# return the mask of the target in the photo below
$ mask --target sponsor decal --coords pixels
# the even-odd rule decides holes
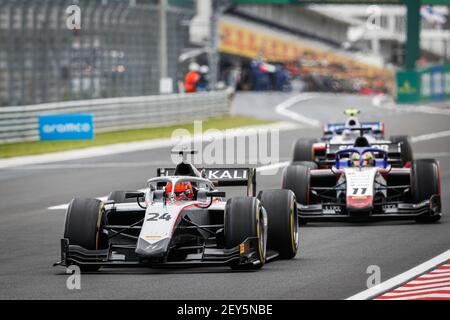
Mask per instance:
[[[205,178],[211,180],[248,180],[248,169],[244,168],[234,169],[218,169],[210,168],[208,169],[203,169],[205,174]],[[174,175],[174,169],[170,168],[171,169],[165,169],[160,171],[161,176],[169,176]]]
[[[42,115],[38,116],[40,140],[79,140],[94,139],[94,129],[93,114],[58,114],[56,115]]]
[[[247,169],[229,169],[225,170],[221,169],[222,170],[207,169],[206,171],[205,169],[206,177],[207,179],[214,180],[223,180],[227,179],[238,180],[247,180],[248,178],[248,173]]]
[[[397,211],[397,205],[395,204],[386,204],[382,206],[382,210],[386,213],[392,213]]]
[[[340,214],[342,211],[340,206],[334,205],[324,205],[323,208],[323,213],[326,214]]]

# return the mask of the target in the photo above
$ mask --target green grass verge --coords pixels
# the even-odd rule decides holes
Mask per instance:
[[[171,137],[173,131],[178,128],[186,129],[193,133],[193,123],[186,123],[186,124],[153,128],[126,130],[110,132],[97,133],[94,140],[49,141],[39,141],[4,144],[0,144],[0,158],[8,158],[18,156],[32,155],[85,148],[124,142],[147,140],[150,139],[167,138]],[[217,129],[221,130],[246,126],[268,124],[273,122],[269,121],[247,117],[235,116],[225,116],[227,117],[211,118],[203,121],[202,126],[203,131],[210,129]]]

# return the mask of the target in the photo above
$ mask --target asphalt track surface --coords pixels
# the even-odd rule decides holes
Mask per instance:
[[[450,141],[448,136],[414,143],[414,150],[418,157],[436,154],[441,163],[441,179],[444,217],[438,224],[418,224],[413,222],[339,223],[313,223],[301,228],[301,249],[294,260],[273,262],[256,272],[236,272],[226,268],[206,268],[169,270],[137,269],[103,270],[96,274],[83,274],[81,278],[81,290],[67,290],[66,285],[67,276],[63,268],[53,268],[52,263],[59,259],[59,240],[62,236],[65,210],[48,210],[48,207],[69,202],[72,197],[104,196],[111,191],[142,188],[147,178],[153,176],[158,166],[170,165],[169,148],[62,162],[0,170],[0,299],[227,299],[344,299],[366,288],[367,266],[374,265],[380,266],[382,280],[388,279],[437,255],[450,248],[449,219],[447,213],[450,207]],[[342,111],[347,107],[359,107],[362,111],[361,118],[369,120],[381,119],[385,121],[387,134],[407,134],[414,136],[450,130],[450,118],[446,109],[441,113],[408,112],[374,107],[368,97],[315,94],[313,98],[295,104],[289,109],[305,116],[322,121],[343,120]],[[295,94],[259,93],[238,94],[234,102],[233,112],[273,119],[286,119],[275,113],[275,106]],[[300,129],[280,132],[280,161],[289,160],[293,141],[298,137],[319,137],[321,129],[303,125]],[[257,177],[258,189],[280,188],[280,171],[274,175]],[[231,194],[239,194],[240,190],[231,190]]]

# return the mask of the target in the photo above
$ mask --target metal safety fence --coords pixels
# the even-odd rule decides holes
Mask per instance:
[[[227,91],[209,92],[190,94],[181,94],[146,96],[100,99],[82,100],[0,108],[0,143],[7,143],[39,140],[39,131],[38,116],[50,114],[69,114],[90,113],[94,115],[95,131],[100,132],[150,127],[186,123],[197,120],[228,114],[230,109],[230,103],[232,92]]]
[[[152,95],[159,92],[159,33],[160,21],[157,1],[147,0],[0,0],[0,106],[20,105],[81,99]],[[189,44],[189,34],[187,21],[195,14],[191,8],[170,6],[167,13],[168,61],[178,61],[178,57]],[[182,72],[176,62],[169,65],[168,76],[174,79]],[[80,23],[76,25],[77,18]]]

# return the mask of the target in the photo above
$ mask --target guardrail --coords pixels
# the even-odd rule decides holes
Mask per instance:
[[[49,103],[25,106],[5,107],[0,107],[0,143],[8,143],[39,140],[38,116],[48,114],[92,113],[94,115],[95,131],[101,132],[130,129],[134,129],[179,124],[227,114],[230,109],[231,91],[208,92],[191,94],[178,94],[151,96],[129,97],[85,100]]]

